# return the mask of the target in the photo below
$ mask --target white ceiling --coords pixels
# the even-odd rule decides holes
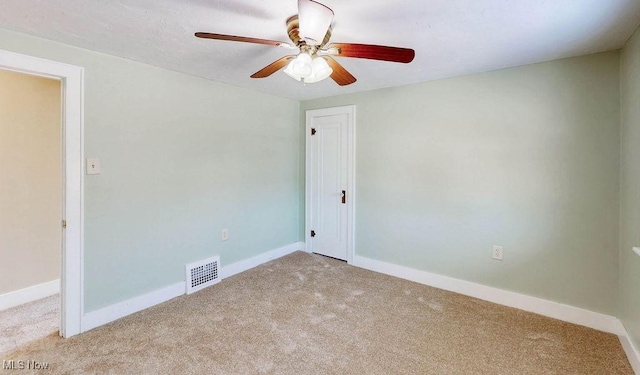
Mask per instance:
[[[416,59],[409,65],[348,58],[337,58],[359,81],[341,88],[330,79],[305,86],[280,72],[263,79],[250,79],[251,74],[291,51],[280,48],[243,43],[194,38],[194,32],[201,31],[288,41],[284,20],[297,13],[297,0],[6,0],[0,2],[0,27],[25,33],[238,86],[299,100],[303,100],[408,84],[598,52],[620,48],[640,22],[640,0],[410,0],[393,2],[388,0],[319,0],[335,11],[332,41],[386,45],[414,48]]]

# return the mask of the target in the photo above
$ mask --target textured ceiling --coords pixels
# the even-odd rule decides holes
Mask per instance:
[[[304,86],[280,72],[263,79],[250,79],[251,74],[291,51],[276,47],[194,38],[194,32],[201,31],[288,41],[284,20],[297,13],[297,0],[110,0],[1,0],[0,5],[0,27],[33,35],[238,86],[299,100],[330,96],[414,83],[598,52],[620,48],[640,22],[640,0],[412,0],[397,2],[386,0],[319,0],[335,11],[332,41],[386,45],[414,48],[416,59],[409,65],[347,58],[337,60],[359,80],[354,84],[340,88],[331,79]]]

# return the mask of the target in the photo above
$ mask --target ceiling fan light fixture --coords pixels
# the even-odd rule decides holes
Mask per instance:
[[[301,81],[303,77],[295,75],[292,70],[293,61],[291,61],[286,67],[283,71],[285,73],[292,78],[298,81]]]
[[[290,63],[291,71],[294,75],[302,78],[307,77],[312,74],[313,70],[312,65],[312,59],[310,55],[306,52],[302,52]]]
[[[331,9],[324,5],[312,0],[298,0],[299,26],[299,33],[308,45],[320,45],[325,37],[334,17],[334,13]]]
[[[325,59],[321,57],[317,57],[313,59],[312,66],[312,71],[313,71],[311,76],[305,79],[305,83],[313,83],[321,81],[329,77],[333,73],[333,69],[329,66]]]
[[[298,81],[302,81],[305,83],[316,83],[329,77],[333,73],[333,69],[328,64],[324,58],[315,56],[313,59],[309,54],[303,52],[295,59],[289,63],[283,71],[285,73],[292,78]],[[306,70],[303,73],[309,72],[309,74],[300,74],[303,66],[305,70],[308,63],[309,71]],[[296,64],[299,57],[301,60]]]

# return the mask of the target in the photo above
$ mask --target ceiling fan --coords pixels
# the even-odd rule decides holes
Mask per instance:
[[[408,63],[413,60],[415,53],[412,49],[396,47],[364,44],[340,43],[328,43],[331,36],[332,24],[334,13],[329,7],[312,0],[298,0],[298,14],[289,18],[286,22],[288,34],[292,43],[247,37],[203,32],[196,32],[195,37],[203,38],[252,43],[280,47],[298,51],[297,55],[286,55],[253,74],[250,78],[265,78],[283,68],[285,73],[295,79],[304,83],[314,83],[330,77],[340,86],[348,85],[356,82],[356,78],[332,57],[343,57],[360,58],[393,62]]]

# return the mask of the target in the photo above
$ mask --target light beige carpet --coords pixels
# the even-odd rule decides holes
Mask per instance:
[[[218,284],[189,296],[183,296],[70,339],[63,339],[53,335],[5,355],[3,359],[44,361],[50,364],[50,373],[175,374],[506,374],[633,374],[616,336],[349,266],[342,262],[320,256],[298,252],[222,281]]]
[[[0,354],[13,350],[35,340],[41,339],[53,333],[58,334],[60,321],[60,295],[57,294],[52,296],[8,309],[0,311]]]

